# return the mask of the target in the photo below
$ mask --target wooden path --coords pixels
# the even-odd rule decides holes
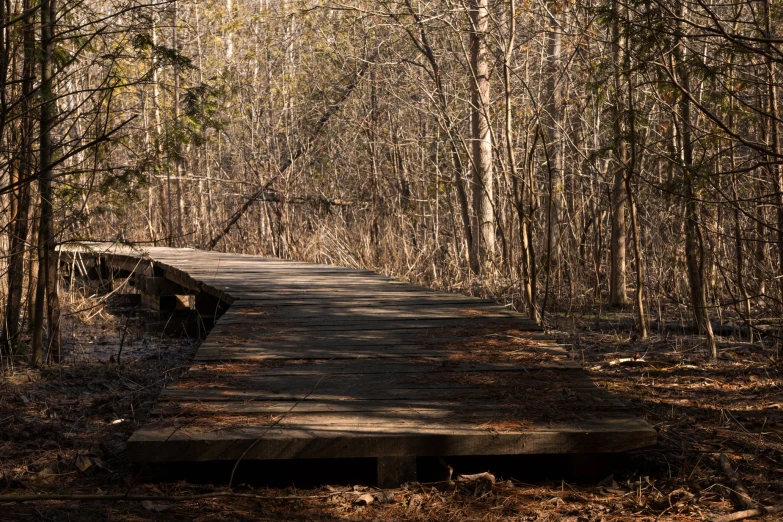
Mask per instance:
[[[387,485],[413,476],[416,456],[591,453],[623,452],[655,444],[656,432],[645,422],[631,415],[617,398],[589,380],[569,354],[530,320],[489,301],[429,290],[366,271],[250,256],[183,249],[149,248],[144,254],[115,249],[100,256],[100,266],[135,274],[136,286],[159,296],[174,292],[197,294],[196,305],[203,316],[227,308],[198,350],[192,367],[183,379],[162,391],[152,419],[129,439],[128,457],[138,462],[367,457],[378,458],[379,480]],[[97,254],[84,254],[78,258],[85,270],[96,265]]]

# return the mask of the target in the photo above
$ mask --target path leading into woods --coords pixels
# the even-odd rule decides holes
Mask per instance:
[[[226,309],[197,351],[193,365],[182,379],[162,391],[152,416],[129,440],[128,457],[138,462],[370,457],[377,458],[380,483],[389,484],[415,478],[415,456],[431,456],[623,452],[655,444],[657,434],[646,422],[631,415],[616,397],[590,380],[566,351],[529,319],[492,302],[413,286],[369,271],[243,255],[165,248],[147,248],[143,252],[113,248],[101,253],[82,248],[75,265],[81,272],[127,277],[148,302],[163,304],[169,295],[190,294],[196,298],[173,298],[180,307],[195,307],[206,320]]]

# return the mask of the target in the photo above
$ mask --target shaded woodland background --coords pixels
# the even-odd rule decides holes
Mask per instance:
[[[610,307],[634,309],[636,336],[673,322],[704,337],[704,352],[716,359],[715,327],[768,346],[779,345],[783,299],[783,177],[779,106],[783,5],[771,0],[702,0],[488,1],[274,1],[7,0],[0,5],[0,245],[3,359],[42,361],[61,357],[57,247],[81,240],[207,248],[369,268],[418,283],[502,300],[542,322],[562,313],[598,314]]]

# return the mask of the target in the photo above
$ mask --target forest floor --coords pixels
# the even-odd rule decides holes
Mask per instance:
[[[553,334],[571,348],[574,357],[597,383],[612,391],[659,431],[658,446],[631,454],[603,481],[529,481],[524,471],[498,473],[495,481],[477,479],[463,483],[411,484],[387,492],[348,482],[305,488],[273,488],[261,480],[233,489],[247,496],[217,497],[175,501],[170,498],[225,491],[225,484],[169,478],[152,479],[123,461],[125,441],[149,412],[160,389],[183,372],[199,343],[185,334],[162,336],[162,325],[118,302],[96,302],[84,299],[70,305],[83,311],[69,315],[64,330],[66,362],[37,371],[18,364],[0,380],[0,495],[60,494],[65,495],[147,495],[146,501],[87,501],[70,498],[0,505],[1,520],[223,521],[234,520],[401,520],[442,521],[472,520],[571,521],[652,520],[707,520],[741,509],[732,491],[738,489],[719,462],[721,453],[757,506],[775,506],[783,503],[783,396],[780,359],[775,347],[720,338],[718,364],[710,364],[699,338],[683,334],[656,333],[646,340],[638,340],[630,333],[631,313],[621,312],[597,317],[563,317]]]

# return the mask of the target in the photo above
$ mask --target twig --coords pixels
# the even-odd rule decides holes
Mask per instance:
[[[770,515],[783,512],[783,504],[774,506],[751,509],[720,516],[712,519],[712,522],[733,522],[759,516]]]

